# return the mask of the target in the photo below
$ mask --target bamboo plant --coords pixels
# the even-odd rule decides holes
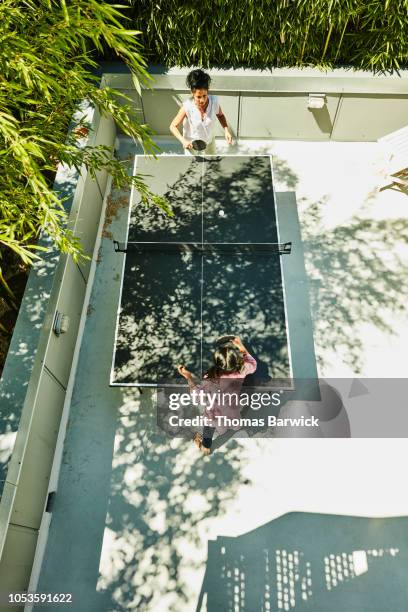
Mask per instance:
[[[142,41],[149,61],[172,66],[200,65],[204,67],[238,65],[261,69],[290,66],[315,66],[324,69],[340,66],[379,72],[392,72],[408,66],[408,0],[274,0],[203,0],[199,2],[181,2],[177,0],[128,0],[131,7],[132,25],[142,31]]]
[[[11,249],[27,266],[40,257],[44,248],[37,243],[39,234],[44,231],[59,249],[77,260],[83,256],[81,245],[67,225],[67,215],[62,203],[51,187],[58,162],[80,169],[84,165],[93,176],[100,168],[107,168],[117,185],[133,184],[140,190],[143,201],[166,207],[164,200],[151,194],[139,176],[129,177],[123,163],[113,157],[109,147],[77,146],[77,140],[85,126],[79,125],[67,136],[67,130],[78,102],[88,100],[103,112],[110,113],[124,133],[141,143],[146,153],[154,154],[156,150],[148,126],[139,123],[129,101],[118,99],[119,92],[109,87],[100,88],[100,78],[95,75],[95,54],[109,49],[125,62],[132,73],[135,84],[140,89],[140,83],[149,84],[149,77],[138,39],[140,32],[124,27],[124,11],[97,0],[36,0],[2,0],[0,6],[0,279],[5,297],[13,305],[11,288],[8,284],[4,264]]]

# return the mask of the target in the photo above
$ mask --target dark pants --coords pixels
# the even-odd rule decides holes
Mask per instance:
[[[212,443],[212,439],[216,428],[212,427],[204,426],[203,429],[203,440],[202,445],[206,448],[211,448]]]

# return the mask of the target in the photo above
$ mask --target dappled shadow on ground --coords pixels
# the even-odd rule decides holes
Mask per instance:
[[[201,586],[194,583],[205,562],[205,543],[207,538],[203,527],[207,518],[228,515],[229,505],[245,482],[243,472],[251,457],[234,439],[207,459],[201,457],[191,442],[169,439],[156,427],[156,408],[148,391],[139,397],[137,389],[107,389],[110,363],[103,357],[104,343],[95,343],[88,337],[81,350],[85,352],[79,365],[82,380],[70,417],[62,468],[66,485],[59,487],[50,534],[60,520],[55,554],[46,559],[61,582],[75,586],[78,580],[89,597],[82,605],[85,610],[163,610],[174,612],[193,609]],[[334,230],[334,237],[308,266],[313,285],[322,278],[325,285],[316,287],[322,292],[320,317],[324,320],[338,312],[331,303],[338,294],[337,286],[345,272],[332,282],[326,270],[345,249],[353,264],[352,245],[341,243],[347,236]],[[101,316],[91,333],[102,339],[114,329],[106,310],[96,308],[90,319]],[[102,270],[106,281],[94,298],[102,303],[106,293],[112,290],[112,259],[105,259],[105,254],[99,265]],[[304,228],[310,251],[318,249],[322,231],[311,215],[310,226]],[[293,528],[280,531],[281,550],[301,550],[299,541],[290,540]],[[353,326],[358,324],[356,309],[360,296],[355,286],[350,294],[351,303],[344,313],[353,312]],[[252,591],[257,592],[258,566],[255,560],[248,573]],[[325,538],[339,529],[323,522],[319,524],[319,534]],[[333,339],[345,332],[333,325],[326,333]],[[207,591],[222,590],[224,583],[215,581],[206,586]],[[267,547],[264,533],[255,547],[262,551]],[[150,309],[146,296],[134,294],[135,301],[146,300],[146,313]],[[374,278],[381,282],[380,265],[377,261]],[[327,548],[327,554],[338,554],[345,549]],[[159,324],[162,313],[153,309],[152,315]],[[306,536],[317,534],[308,527],[300,531]],[[99,548],[103,531],[104,535],[101,559],[99,563]],[[99,564],[98,595],[94,595]],[[115,416],[116,405],[120,405],[117,422]],[[62,575],[59,563],[63,564],[66,574]],[[393,545],[386,540],[384,550]],[[113,459],[111,443],[115,436]],[[354,543],[343,552],[354,550]],[[371,226],[363,232],[373,233]],[[255,333],[249,339],[255,344]],[[172,331],[169,319],[167,332]],[[168,275],[174,275],[170,265]],[[371,283],[366,280],[367,292]],[[368,315],[374,317],[374,308]],[[324,344],[324,335],[318,340]],[[77,444],[71,444],[76,435]],[[383,299],[380,293],[375,299]]]
[[[286,160],[280,158],[273,154],[273,170],[276,181],[279,185],[279,190],[288,190],[292,191],[296,190],[297,185],[299,180],[297,176],[293,171],[288,164]]]
[[[356,214],[343,225],[328,229],[323,224],[324,207],[328,202],[324,199],[308,205],[301,215],[303,243],[305,248],[306,266],[309,279],[310,293],[318,360],[321,367],[327,366],[322,351],[329,349],[336,352],[347,365],[357,374],[364,371],[363,355],[364,341],[362,326],[368,324],[391,336],[399,333],[393,324],[393,316],[402,314],[406,308],[408,290],[407,286],[408,270],[407,258],[408,236],[408,221],[404,218],[374,220]]]
[[[403,610],[406,604],[407,592],[405,577],[408,567],[408,552],[404,536],[408,523],[408,518],[368,518],[302,513],[290,513],[238,537],[220,537],[208,543],[208,558],[206,572],[196,611],[218,612],[222,610],[238,610],[242,612],[252,612],[256,610],[311,610],[318,612],[353,610],[369,610],[380,612],[386,609],[396,611]]]
[[[136,400],[137,390],[125,390],[122,395],[123,399],[116,433],[110,496],[98,585],[101,597],[100,610],[152,610],[165,609],[171,612],[191,609],[200,586],[188,580],[205,562],[206,546],[200,537],[199,528],[204,519],[222,515],[228,511],[228,504],[235,496],[243,481],[241,471],[247,460],[234,440],[230,441],[227,452],[219,452],[208,458],[201,457],[194,445],[181,440],[170,440],[156,427],[156,406],[149,391]]]

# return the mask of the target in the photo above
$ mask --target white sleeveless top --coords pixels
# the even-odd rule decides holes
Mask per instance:
[[[193,99],[191,98],[183,102],[183,107],[186,112],[186,116],[183,122],[183,137],[189,140],[202,140],[209,144],[213,137],[214,126],[217,119],[216,115],[220,113],[220,108],[217,96],[213,95],[208,95],[209,101],[205,114],[202,120],[200,111],[195,104]]]

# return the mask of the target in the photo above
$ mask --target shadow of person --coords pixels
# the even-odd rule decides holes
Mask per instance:
[[[257,363],[257,367],[255,372],[247,376],[244,381],[243,386],[249,387],[253,387],[266,385],[271,384],[273,380],[270,374],[270,368],[269,363],[259,357],[256,350],[252,348],[252,345],[249,345],[248,348],[249,353],[254,357]]]

